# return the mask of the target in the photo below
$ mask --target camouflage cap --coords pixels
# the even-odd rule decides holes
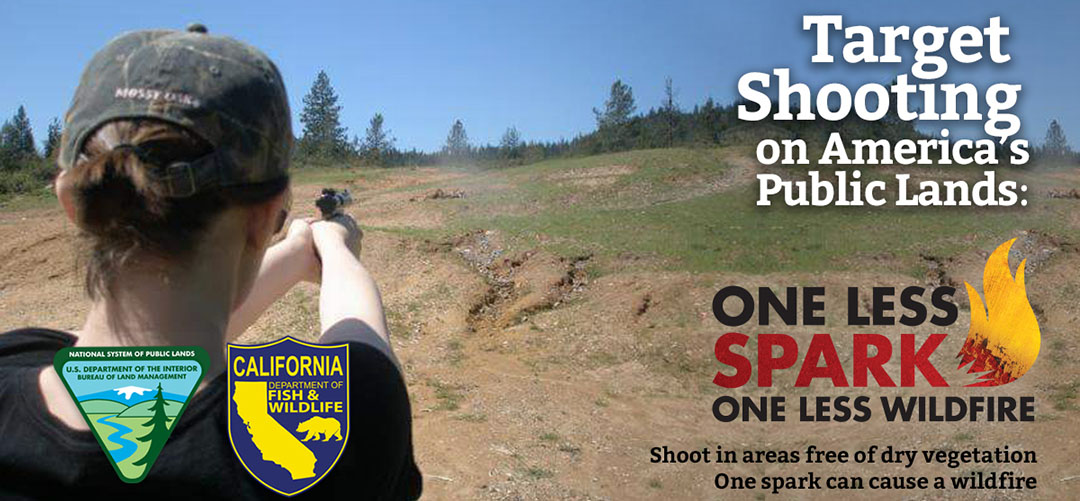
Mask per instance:
[[[192,25],[185,31],[159,30],[133,32],[116,37],[94,56],[86,68],[65,118],[59,161],[61,169],[69,169],[76,164],[85,142],[102,125],[117,119],[153,118],[183,126],[213,146],[213,153],[196,161],[157,167],[171,195],[179,198],[214,188],[272,181],[286,176],[293,140],[290,109],[280,72],[266,55],[251,46],[227,37],[209,35],[203,25]]]

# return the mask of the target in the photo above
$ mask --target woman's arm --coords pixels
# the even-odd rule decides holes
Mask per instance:
[[[389,337],[380,293],[374,279],[358,258],[362,233],[354,219],[346,215],[339,215],[330,220],[313,222],[294,220],[285,238],[267,250],[256,279],[246,299],[231,315],[228,330],[228,341],[234,340],[256,321],[267,308],[300,281],[321,282],[320,304],[321,342],[370,342],[372,335],[377,336],[391,356]]]
[[[309,222],[302,220],[293,220],[284,239],[267,249],[256,278],[248,295],[240,306],[235,309],[230,317],[227,333],[227,342],[232,342],[257,320],[267,308],[300,281],[317,282],[319,265],[314,253],[312,231]]]
[[[354,219],[345,215],[340,215],[329,221],[316,222],[312,226],[314,242],[322,262],[320,301],[320,319],[323,335],[322,339],[329,341],[327,334],[332,332],[333,341],[351,341],[364,342],[367,334],[374,333],[388,348],[390,344],[381,296],[374,279],[359,259],[361,232]]]

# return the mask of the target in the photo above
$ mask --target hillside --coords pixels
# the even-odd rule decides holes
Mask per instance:
[[[83,400],[80,404],[82,411],[88,414],[117,414],[126,410],[128,406],[114,400],[92,399],[90,400]]]

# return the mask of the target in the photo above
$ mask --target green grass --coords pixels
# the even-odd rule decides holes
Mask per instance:
[[[56,197],[51,188],[44,188],[37,190],[32,190],[26,193],[12,194],[4,194],[0,195],[0,210],[5,211],[16,211],[29,210],[58,207],[58,203]]]
[[[528,467],[523,470],[524,475],[531,479],[536,480],[550,478],[554,476],[554,472],[553,471],[538,467]]]
[[[456,385],[451,385],[437,381],[431,380],[427,385],[433,388],[435,397],[438,403],[434,408],[436,410],[454,411],[460,409],[460,404],[465,397],[462,391],[463,387]]]
[[[1055,367],[1061,367],[1067,360],[1067,346],[1064,340],[1056,339],[1050,344],[1050,360]],[[1064,291],[1062,292],[1072,297],[1073,292]]]
[[[340,184],[352,182],[357,183],[379,179],[393,173],[391,169],[324,166],[310,166],[301,164],[290,167],[290,175],[294,184]]]
[[[446,345],[447,354],[446,359],[449,364],[453,366],[460,366],[462,362],[466,357],[465,353],[463,350],[464,346],[460,340],[455,339],[449,341]]]
[[[482,423],[487,421],[487,417],[486,414],[480,413],[463,413],[454,416],[454,419],[460,421],[474,423]]]
[[[555,442],[559,441],[561,437],[557,433],[551,432],[546,432],[539,435],[540,440],[546,442]]]
[[[967,442],[972,440],[975,438],[973,434],[969,432],[961,432],[954,435],[953,439],[959,442]]]
[[[963,244],[963,237],[974,234],[976,246],[990,248],[1016,235],[1017,230],[1032,228],[1057,233],[1065,230],[1060,219],[1036,218],[1024,210],[898,209],[851,210],[844,208],[799,209],[783,207],[755,208],[753,190],[743,189],[735,192],[715,194],[675,203],[632,209],[579,208],[572,210],[553,208],[535,215],[505,215],[492,218],[488,224],[514,235],[544,234],[560,242],[555,247],[564,254],[595,253],[612,257],[626,252],[662,258],[666,268],[691,271],[734,271],[758,274],[774,272],[858,269],[866,267],[857,260],[845,260],[841,257],[870,256],[887,251],[904,263],[902,273],[919,274],[919,254],[952,255]]]
[[[1023,230],[1038,230],[1073,240],[1080,238],[1080,231],[1067,225],[1068,213],[1077,207],[1073,200],[1031,198],[1029,207],[991,208],[901,208],[888,206],[877,208],[826,207],[821,208],[756,207],[757,183],[709,193],[708,185],[725,178],[734,150],[683,149],[645,150],[578,158],[560,159],[507,169],[483,171],[455,180],[452,186],[466,190],[467,198],[437,201],[446,212],[446,225],[433,231],[410,228],[371,228],[413,238],[441,239],[478,229],[496,229],[511,252],[539,247],[563,256],[595,255],[595,273],[605,274],[619,266],[619,257],[629,255],[651,258],[635,263],[635,267],[697,272],[730,271],[757,274],[777,272],[872,270],[922,276],[926,270],[921,255],[950,256],[969,248],[991,249]],[[970,180],[981,176],[981,169],[912,167],[899,171]],[[874,178],[892,179],[892,171],[864,170],[864,180]],[[997,177],[1026,179],[1031,173],[1003,169]],[[591,185],[576,184],[583,179],[604,179],[603,183]]]
[[[1080,382],[1075,381],[1065,384],[1054,385],[1051,398],[1054,403],[1054,408],[1059,411],[1072,410],[1078,409],[1075,402],[1078,396],[1078,391],[1080,391]]]
[[[402,314],[400,310],[390,307],[385,310],[385,315],[390,333],[394,337],[401,339],[410,339],[412,334],[404,315]]]

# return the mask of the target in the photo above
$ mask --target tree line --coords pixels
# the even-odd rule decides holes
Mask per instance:
[[[434,152],[398,149],[381,112],[373,116],[363,136],[348,139],[346,129],[341,126],[338,98],[325,71],[320,71],[304,101],[301,121],[304,125],[297,152],[301,164],[355,163],[377,166],[432,165],[451,163],[467,163],[494,166],[526,164],[554,157],[596,154],[641,149],[686,146],[718,146],[756,143],[764,138],[805,140],[811,148],[823,146],[832,132],[839,132],[846,137],[896,140],[926,138],[911,122],[901,120],[893,109],[880,121],[866,121],[854,116],[833,123],[820,118],[813,121],[775,121],[770,118],[759,122],[741,122],[737,116],[737,107],[742,104],[756,105],[743,101],[722,105],[709,98],[704,103],[685,109],[678,103],[672,79],[665,79],[664,95],[659,105],[639,114],[632,87],[617,78],[608,89],[608,96],[601,106],[593,109],[596,126],[594,130],[569,140],[547,141],[525,141],[515,126],[507,127],[498,144],[473,145],[460,118],[452,123],[442,148]],[[1055,119],[1049,126],[1043,145],[1032,149],[1034,161],[1077,162],[1080,158],[1069,146],[1060,124]]]
[[[25,107],[20,105],[12,117],[4,122],[0,129],[0,194],[22,193],[45,189],[56,174],[55,157],[58,152],[61,134],[61,123],[55,116],[48,126],[40,151],[37,147],[29,118]]]
[[[866,122],[856,116],[836,122],[822,120],[741,122],[737,116],[738,102],[721,105],[710,98],[703,103],[685,109],[678,101],[672,80],[666,78],[663,97],[658,105],[640,113],[632,87],[619,79],[613,82],[603,103],[592,110],[596,125],[594,130],[568,140],[544,141],[526,141],[515,126],[508,126],[497,144],[476,145],[471,141],[462,120],[451,122],[443,148],[433,152],[399,148],[383,114],[377,113],[371,118],[363,135],[350,137],[340,118],[342,106],[326,72],[320,70],[304,99],[300,119],[303,126],[295,151],[296,165],[395,166],[458,164],[489,166],[521,165],[556,157],[579,156],[639,149],[692,146],[752,145],[765,138],[805,140],[811,148],[823,145],[832,132],[840,132],[846,137],[895,140],[924,138],[911,122],[901,121],[892,110],[882,121]],[[61,122],[55,117],[51,121],[38,148],[25,106],[19,106],[13,115],[0,126],[0,195],[45,189],[56,173],[55,161],[61,135]],[[1080,156],[1069,145],[1064,131],[1057,119],[1050,122],[1042,145],[1032,148],[1033,162],[1078,163]]]

